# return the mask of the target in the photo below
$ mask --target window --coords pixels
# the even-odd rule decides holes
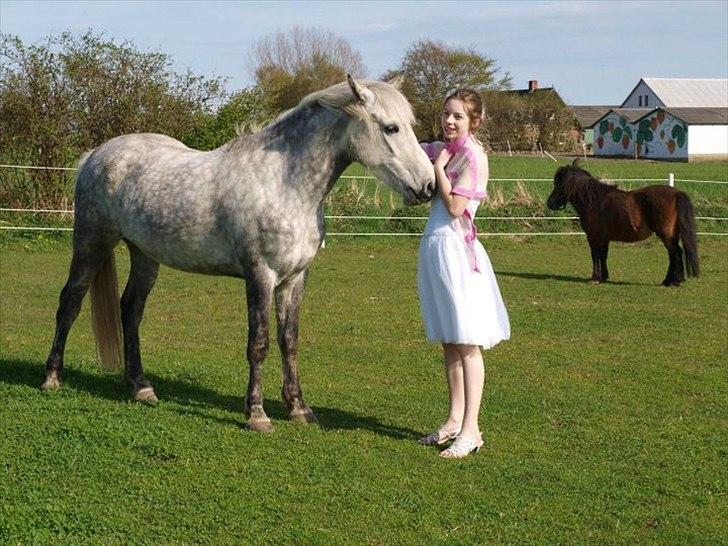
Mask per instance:
[[[648,95],[645,95],[645,99],[644,104],[646,106],[648,106]]]
[[[638,99],[639,101],[639,106],[642,107],[642,95],[639,95]]]

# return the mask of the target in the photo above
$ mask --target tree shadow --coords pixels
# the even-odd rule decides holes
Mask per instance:
[[[245,428],[244,407],[244,391],[238,396],[226,395],[190,381],[178,379],[172,379],[145,373],[153,386],[162,403],[173,401],[174,405],[164,404],[163,409],[187,416],[196,416],[239,427]],[[374,417],[360,415],[336,408],[313,406],[312,408],[318,419],[318,426],[324,430],[349,430],[364,429],[380,435],[400,439],[410,439],[420,436],[416,431],[383,423]],[[64,366],[63,375],[63,384],[75,390],[86,392],[93,396],[119,402],[130,402],[130,392],[117,375],[95,374]],[[45,366],[34,361],[0,358],[0,382],[13,385],[19,385],[39,389],[45,375]],[[287,413],[282,400],[265,398],[264,405],[266,412],[272,420],[288,420]],[[209,410],[221,410],[236,414],[238,417],[222,417]]]
[[[589,279],[585,277],[580,277],[550,274],[548,274],[501,271],[497,271],[497,276],[504,276],[535,280],[552,280],[580,284],[589,284]],[[630,286],[651,286],[649,283],[633,283],[629,282],[608,280],[605,284],[609,285]]]

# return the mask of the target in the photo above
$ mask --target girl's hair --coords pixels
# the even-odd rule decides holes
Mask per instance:
[[[479,94],[474,90],[467,88],[460,88],[447,96],[444,102],[445,103],[452,99],[460,100],[463,104],[470,121],[471,132],[475,133],[477,129],[482,122],[484,115],[483,103]]]

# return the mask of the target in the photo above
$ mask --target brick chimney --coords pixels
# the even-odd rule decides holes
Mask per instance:
[[[534,91],[538,89],[538,81],[536,80],[529,80],[528,84],[528,88],[529,92],[530,92]]]

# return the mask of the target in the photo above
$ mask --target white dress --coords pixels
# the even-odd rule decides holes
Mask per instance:
[[[473,152],[475,144],[472,139],[461,148],[470,148],[469,153],[464,150],[457,151],[445,170],[453,183],[453,193],[471,197],[464,215],[456,219],[451,216],[438,195],[433,199],[431,212],[420,243],[418,265],[418,287],[422,316],[428,340],[433,342],[477,345],[487,349],[510,337],[509,318],[487,253],[477,238],[472,220],[484,195],[487,182],[487,159],[482,151]],[[485,160],[485,168],[475,169],[468,163]],[[460,168],[450,168],[459,164]]]

